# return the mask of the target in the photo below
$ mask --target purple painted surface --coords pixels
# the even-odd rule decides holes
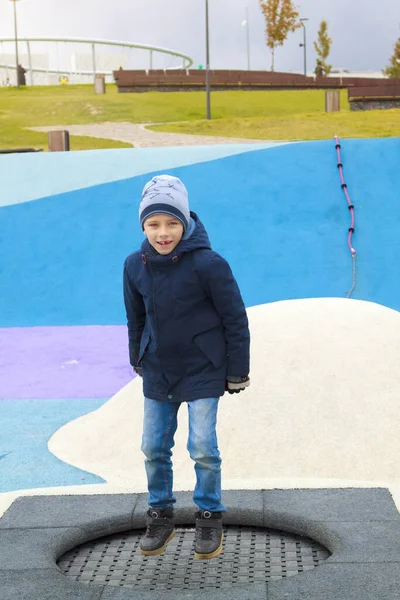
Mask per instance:
[[[33,399],[102,398],[111,397],[131,380],[133,376],[129,363],[127,333],[126,326],[74,326],[64,327],[0,328],[0,399]]]

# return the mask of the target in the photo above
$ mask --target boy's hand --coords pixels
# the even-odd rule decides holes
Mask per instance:
[[[249,387],[250,383],[250,379],[248,376],[238,377],[234,377],[228,376],[227,378],[225,390],[230,394],[239,393]]]
[[[134,372],[138,374],[141,377],[143,377],[142,368],[140,367],[133,367]]]

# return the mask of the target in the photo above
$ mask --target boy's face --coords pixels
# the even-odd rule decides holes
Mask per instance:
[[[144,233],[147,237],[150,244],[159,254],[166,255],[170,254],[180,242],[184,232],[183,225],[180,220],[165,214],[157,214],[149,217],[144,223]]]

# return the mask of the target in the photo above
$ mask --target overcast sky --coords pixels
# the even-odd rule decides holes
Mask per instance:
[[[17,2],[19,36],[50,36],[112,39],[150,44],[180,50],[194,58],[194,65],[205,64],[205,0],[21,0]],[[356,70],[380,70],[386,66],[396,40],[400,35],[400,0],[298,0],[301,16],[310,18],[307,24],[308,46],[308,65],[311,70],[315,65],[315,54],[313,44],[321,19],[327,19],[333,42],[330,61],[334,66]],[[245,9],[248,5],[251,54],[251,65],[253,69],[270,69],[270,54],[265,44],[263,19],[258,0],[209,0],[211,67],[216,69],[227,68],[247,69],[246,33],[242,23],[245,18]],[[301,72],[303,68],[303,50],[298,46],[302,39],[302,30],[290,35],[285,45],[276,52],[276,70]],[[0,38],[14,36],[12,1],[0,0]],[[142,63],[138,68],[146,66]]]

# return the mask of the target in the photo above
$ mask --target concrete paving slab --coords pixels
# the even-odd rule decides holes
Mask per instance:
[[[38,569],[55,568],[55,563],[58,557],[70,549],[85,542],[88,536],[84,530],[76,527],[67,527],[63,528],[43,529],[14,529],[2,530],[0,533],[0,571],[5,570],[14,570],[18,579],[18,573],[28,569]]]
[[[398,596],[400,558],[399,545],[400,517],[391,508],[388,494],[383,490],[312,490],[224,491],[224,499],[229,509],[224,522],[246,525],[263,525],[309,536],[326,545],[333,554],[322,566],[307,572],[275,582],[232,586],[213,590],[213,600],[260,600],[396,600]],[[115,522],[117,527],[138,528],[144,525],[148,494],[132,495],[114,498],[110,495],[48,498],[44,497],[24,498],[24,503],[13,504],[0,521],[0,551],[1,555],[0,582],[4,582],[5,596],[2,589],[1,600],[12,600],[25,597],[31,600],[80,599],[122,600],[136,598],[140,600],[173,600],[210,598],[210,590],[155,590],[151,592],[117,587],[118,579],[104,586],[72,582],[76,594],[71,593],[71,582],[56,568],[56,560],[67,551],[99,535],[98,514],[106,515],[104,522],[109,534]],[[193,505],[191,492],[177,493],[177,522],[181,524],[193,522]],[[64,527],[46,527],[45,514],[47,506],[52,524],[59,513]],[[368,499],[377,515],[382,515],[382,520],[371,520]],[[24,528],[21,524],[28,523],[29,512],[37,528]],[[81,524],[86,523],[85,529],[76,526],[80,507],[82,514]],[[133,499],[137,500],[129,523],[127,519]],[[96,524],[92,529],[90,522],[91,513]],[[47,576],[49,580],[48,588],[43,585]],[[113,521],[112,510],[119,511]],[[361,512],[356,512],[357,500]],[[29,584],[32,592],[28,596]],[[345,520],[338,520],[341,514]]]
[[[264,527],[273,527],[311,537],[327,547],[334,555],[330,560],[341,562],[352,560],[359,562],[372,562],[379,560],[396,560],[400,555],[400,521],[398,511],[388,490],[382,489],[340,489],[338,490],[296,490],[294,494],[285,494],[285,490],[264,491]],[[279,510],[274,509],[279,505]]]
[[[264,509],[268,515],[278,504],[280,512],[285,512],[293,516],[299,514],[314,521],[321,520],[325,522],[330,521],[379,520],[398,520],[399,513],[388,490],[384,488],[366,489],[346,489],[296,490],[295,494],[287,494],[287,490],[267,490],[263,492],[264,502]]]
[[[264,516],[264,503],[263,492],[260,490],[233,490],[226,493],[223,499],[223,501],[227,503],[227,508],[229,516],[229,524],[236,525],[244,524],[245,521],[252,524],[254,526],[263,526]]]
[[[340,550],[330,558],[328,562],[343,563],[350,562],[371,563],[382,563],[387,562],[400,561],[400,518],[395,521],[371,521],[335,523],[335,533],[339,536],[340,542]]]
[[[341,541],[339,536],[335,531],[335,523],[325,522],[321,520],[317,521],[312,521],[309,517],[304,517],[300,514],[294,515],[277,511],[267,510],[264,514],[264,520],[263,527],[277,529],[288,532],[293,532],[303,536],[309,537],[317,541],[329,549],[331,553],[339,553],[341,546]]]
[[[250,586],[237,586],[226,589],[204,590],[157,590],[149,592],[136,590],[106,588],[100,600],[212,600],[269,600],[267,597],[267,587],[265,583],[259,584],[254,583]]]
[[[13,503],[12,510],[8,510],[0,520],[0,529],[67,527],[71,526],[71,515],[75,526],[84,529],[91,536],[106,535],[112,532],[123,531],[132,527],[132,515],[138,498],[136,494],[116,494],[107,496],[97,496],[93,495],[87,496],[73,496],[21,497]]]
[[[300,576],[274,582],[267,583],[267,600],[395,600],[399,598],[400,580],[400,563],[380,564],[375,565],[365,564],[358,564],[336,565],[327,563]]]
[[[102,596],[103,591],[102,587],[95,587],[85,586],[77,583],[66,581],[65,577],[56,569],[38,569],[26,570],[16,574],[15,571],[0,570],[0,580],[1,600],[100,600]]]

